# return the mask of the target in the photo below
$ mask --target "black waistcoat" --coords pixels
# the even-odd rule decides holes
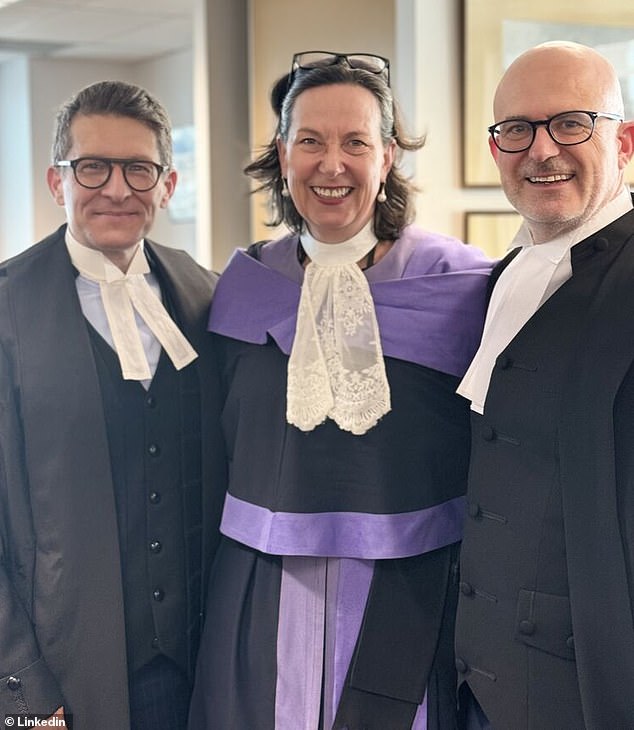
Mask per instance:
[[[537,730],[583,729],[584,725],[575,658],[559,468],[559,413],[562,387],[574,363],[573,353],[578,344],[581,322],[613,258],[603,240],[591,238],[573,248],[573,275],[529,320],[498,358],[492,374],[484,415],[472,417],[472,445],[468,498],[468,512],[462,549],[460,595],[456,632],[457,667],[463,682],[467,681],[494,728]]]
[[[117,355],[90,326],[103,400],[116,501],[120,547],[129,671],[133,672],[143,666],[159,653],[166,655],[191,676],[200,627],[201,566],[200,449],[200,401],[196,370],[190,366],[177,372],[163,350],[148,392],[137,381],[123,381]]]

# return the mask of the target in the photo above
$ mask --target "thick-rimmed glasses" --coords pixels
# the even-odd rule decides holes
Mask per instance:
[[[90,189],[97,189],[106,185],[111,177],[114,165],[121,165],[124,180],[131,189],[137,192],[147,192],[156,186],[162,173],[168,170],[170,166],[144,160],[96,157],[81,157],[73,160],[60,160],[55,163],[55,167],[70,167],[73,171],[75,179],[80,186]]]
[[[387,58],[374,54],[361,52],[355,53],[339,53],[324,51],[307,51],[296,53],[293,57],[289,84],[292,83],[293,77],[300,70],[307,70],[345,63],[352,69],[360,69],[378,75],[384,75],[389,86],[390,81],[389,62]]]
[[[580,110],[561,112],[547,119],[532,121],[520,118],[508,119],[488,127],[488,131],[498,149],[504,152],[511,153],[521,152],[530,148],[534,140],[538,126],[544,126],[552,140],[558,144],[568,146],[584,143],[590,139],[594,131],[596,120],[602,118],[623,122],[623,117],[617,114]]]

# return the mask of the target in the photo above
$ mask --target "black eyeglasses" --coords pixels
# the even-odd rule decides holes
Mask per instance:
[[[151,161],[131,159],[92,157],[81,157],[73,160],[60,160],[55,163],[55,167],[68,167],[72,168],[76,182],[83,187],[90,189],[97,189],[106,185],[111,177],[114,165],[121,165],[124,180],[131,189],[137,192],[147,192],[156,186],[162,173],[169,169],[169,165],[162,165]]]
[[[522,118],[511,118],[488,127],[488,131],[498,149],[503,152],[512,153],[522,152],[530,148],[534,140],[538,126],[544,126],[552,140],[561,145],[568,146],[584,143],[590,139],[594,131],[596,120],[602,118],[623,122],[623,117],[615,114],[589,111],[566,111],[543,120],[530,121]]]
[[[290,85],[296,73],[301,70],[307,70],[345,63],[352,69],[360,69],[378,75],[384,75],[389,86],[390,82],[389,59],[378,55],[369,53],[339,53],[323,51],[306,51],[297,53],[293,57],[289,85]]]

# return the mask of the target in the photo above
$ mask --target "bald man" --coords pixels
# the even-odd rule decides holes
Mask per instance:
[[[519,56],[505,73],[496,92],[489,144],[507,197],[524,219],[510,254],[496,267],[483,341],[458,391],[472,401],[472,449],[456,637],[456,653],[464,727],[506,730],[622,730],[634,727],[634,213],[623,173],[634,151],[634,122],[624,121],[624,105],[615,70],[605,58],[586,46],[561,42],[540,45]]]

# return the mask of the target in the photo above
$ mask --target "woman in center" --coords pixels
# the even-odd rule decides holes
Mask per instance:
[[[190,718],[190,730],[413,730],[455,727],[453,624],[457,585],[457,557],[463,515],[469,448],[469,406],[454,391],[480,340],[489,263],[483,253],[458,241],[412,226],[412,187],[398,168],[401,150],[422,147],[422,140],[407,138],[389,86],[389,61],[373,54],[296,53],[290,74],[275,85],[271,99],[279,120],[274,140],[246,169],[271,195],[274,224],[286,223],[290,234],[237,251],[220,279],[209,320],[223,374],[223,422],[231,473],[221,528],[223,539],[210,577],[205,628]]]

